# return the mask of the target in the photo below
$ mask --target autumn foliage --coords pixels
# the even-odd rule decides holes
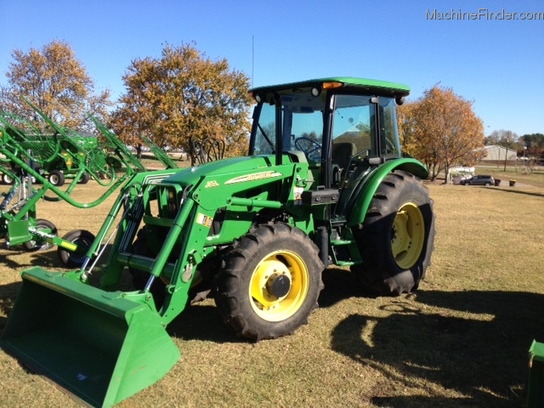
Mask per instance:
[[[206,140],[222,140],[227,147],[227,155],[238,155],[247,153],[247,138],[249,127],[249,79],[244,73],[230,70],[228,62],[224,59],[213,61],[200,54],[192,45],[184,45],[176,47],[165,45],[160,58],[141,58],[133,60],[123,78],[127,92],[119,100],[120,106],[112,115],[111,125],[117,135],[129,144],[140,144],[140,136],[146,136],[162,147],[182,148],[190,152],[192,143],[200,143]]]
[[[12,54],[13,60],[7,73],[8,85],[0,90],[0,110],[16,115],[28,121],[38,128],[43,128],[44,124],[28,104],[24,102],[22,98],[26,98],[36,106],[56,123],[62,126],[80,130],[89,130],[93,127],[88,115],[92,114],[101,119],[106,118],[108,107],[112,105],[109,90],[105,90],[98,93],[94,92],[94,83],[81,62],[77,60],[73,51],[67,43],[60,41],[54,41],[39,49],[32,48],[26,53],[20,50],[14,50]]]
[[[447,175],[451,166],[460,165],[473,165],[480,157],[482,153],[476,150],[483,147],[484,135],[482,120],[476,116],[472,109],[472,103],[455,94],[451,88],[443,88],[436,85],[429,90],[425,91],[422,97],[414,102],[403,105],[399,110],[399,127],[403,148],[406,153],[424,162],[429,169],[431,179],[435,179],[442,171]]]

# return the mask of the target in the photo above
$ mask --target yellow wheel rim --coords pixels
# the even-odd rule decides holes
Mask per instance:
[[[253,272],[249,288],[249,293],[253,309],[262,319],[272,322],[282,321],[294,315],[304,303],[309,290],[310,278],[308,268],[302,258],[294,252],[284,250],[271,253],[261,260]]]
[[[410,269],[418,260],[421,254],[423,248],[425,236],[425,225],[423,216],[419,207],[416,204],[410,203],[403,205],[396,215],[393,224],[393,229],[391,243],[392,254],[398,266],[402,269]]]

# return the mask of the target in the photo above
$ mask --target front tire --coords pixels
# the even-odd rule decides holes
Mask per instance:
[[[232,328],[237,335],[256,341],[263,339],[271,339],[291,334],[303,324],[307,324],[309,315],[317,306],[317,301],[323,286],[321,275],[324,267],[319,257],[318,249],[305,233],[299,229],[282,223],[270,225],[260,225],[237,241],[226,256],[225,267],[216,278],[218,289],[216,303],[225,323]]]
[[[359,230],[354,233],[363,259],[363,264],[352,266],[352,271],[356,273],[365,286],[378,295],[398,295],[415,291],[424,277],[434,249],[435,225],[435,218],[433,210],[433,203],[429,196],[428,190],[420,179],[410,173],[397,170],[388,175],[380,185],[375,193],[364,221]]]

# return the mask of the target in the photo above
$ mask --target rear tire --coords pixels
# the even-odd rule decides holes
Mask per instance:
[[[28,241],[23,244],[26,249],[30,251],[47,250],[55,246],[44,238],[39,236],[35,236],[33,240]],[[35,229],[57,236],[57,229],[55,225],[51,222],[45,219],[36,219]]]
[[[361,265],[356,265],[351,268],[367,288],[379,295],[398,295],[415,291],[424,277],[434,249],[435,225],[435,218],[433,210],[433,203],[429,196],[428,190],[420,179],[409,173],[397,170],[389,174],[379,186],[371,202],[364,221],[359,230],[354,232],[363,261]]]
[[[303,231],[282,223],[270,225],[260,225],[235,243],[225,258],[225,267],[216,278],[218,289],[215,301],[224,321],[238,336],[257,341],[263,339],[271,339],[291,334],[303,324],[307,324],[309,315],[318,306],[317,301],[323,286],[321,275],[324,267],[319,257],[318,248]]]
[[[67,267],[74,268],[82,266],[85,259],[85,256],[89,248],[92,244],[95,238],[95,236],[90,232],[86,230],[74,230],[67,233],[63,238],[64,240],[77,245],[77,252],[71,251],[68,250],[59,246],[57,250],[57,255],[61,262]]]

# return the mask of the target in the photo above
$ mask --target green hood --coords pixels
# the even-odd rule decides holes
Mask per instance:
[[[209,178],[217,178],[226,179],[230,174],[233,178],[238,175],[256,171],[266,171],[275,167],[276,160],[274,155],[268,156],[247,156],[231,158],[207,163],[197,166],[185,169],[163,180],[163,183],[181,184],[184,185],[196,184],[200,179]],[[288,156],[284,156],[283,163],[287,165],[290,161]]]

